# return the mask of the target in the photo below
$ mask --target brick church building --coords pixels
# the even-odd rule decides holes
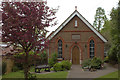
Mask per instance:
[[[101,57],[99,58],[104,59],[104,45],[106,41],[107,43],[107,40],[94,28],[93,27],[77,10],[77,8],[60,26],[48,36],[49,42],[49,46],[47,52],[48,50],[48,57],[50,58],[52,53],[57,53],[58,55],[58,59],[59,61],[64,60],[69,60],[73,63],[71,64],[81,64],[83,60],[90,58],[97,57]]]

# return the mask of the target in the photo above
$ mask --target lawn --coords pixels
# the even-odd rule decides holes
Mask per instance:
[[[108,80],[109,77],[109,80],[118,80],[118,71],[115,72],[113,72],[108,74],[95,79],[96,80]]]
[[[44,74],[35,74],[37,78],[66,78],[68,74],[68,71],[59,71],[61,72],[56,72]],[[5,78],[24,78],[24,74],[22,70],[16,72],[12,72],[8,74],[3,75],[2,77]],[[34,72],[34,68],[30,68],[32,69],[29,71]]]
[[[34,74],[38,77],[36,78],[66,78],[68,73],[67,71],[60,71],[62,72],[57,72],[45,74]],[[12,72],[8,74],[1,76],[4,78],[24,78],[24,76],[23,71],[20,71],[16,72]]]

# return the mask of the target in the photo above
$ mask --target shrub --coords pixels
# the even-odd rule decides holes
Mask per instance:
[[[107,55],[104,59],[104,62],[107,63],[109,62],[109,59]]]
[[[101,67],[102,62],[103,63],[101,59],[99,58],[94,57],[93,59],[88,59],[84,61],[83,60],[82,67],[82,68],[86,67],[90,67],[96,69],[100,69]]]
[[[18,68],[19,70],[23,70],[23,64],[21,63],[16,63],[16,61],[14,65],[16,66],[13,66],[17,68],[16,69]]]
[[[34,74],[29,73],[28,76],[28,80],[39,80],[35,77],[37,76]]]
[[[50,58],[48,63],[50,67],[53,67],[55,63],[56,65],[57,61],[57,55],[58,54],[54,53],[52,54],[52,58]]]
[[[84,60],[82,63],[82,68],[87,67],[89,67],[91,63],[91,59],[86,59],[88,60]]]
[[[53,67],[55,63],[54,62],[52,59],[53,58],[50,58],[48,63],[50,67]]]
[[[103,63],[101,59],[99,58],[94,57],[91,61],[91,65],[90,63],[91,68],[100,69],[101,67],[102,62]]]
[[[71,63],[67,60],[63,60],[62,62],[58,63],[56,63],[53,67],[54,71],[61,71],[70,70],[71,68],[72,63]]]
[[[2,74],[5,74],[7,65],[6,62],[2,62]]]
[[[62,69],[65,70],[70,70],[71,68],[72,62],[71,64],[68,60],[64,60],[60,63],[62,64]]]
[[[25,53],[20,53],[15,55],[14,54],[14,58],[18,60],[22,60],[23,58],[22,54],[23,54]],[[20,63],[16,62],[14,64],[19,70],[23,70],[23,64],[19,62]]]
[[[63,70],[62,65],[61,63],[56,63],[53,67],[54,71],[58,72],[56,71],[62,71]]]
[[[46,51],[43,51],[43,52],[36,55],[40,57],[38,58],[37,58],[35,62],[37,64],[34,64],[34,65],[38,64],[36,65],[40,65],[41,63],[41,65],[46,64],[48,63],[47,56],[47,55]]]
[[[12,71],[12,72],[16,72],[20,69],[16,66],[13,66]]]

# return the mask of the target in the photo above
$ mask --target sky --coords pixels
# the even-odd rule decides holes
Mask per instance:
[[[48,35],[58,27],[74,12],[75,8],[76,5],[77,7],[77,9],[80,14],[87,20],[92,24],[93,24],[94,18],[96,11],[96,10],[98,7],[102,7],[105,11],[107,18],[110,19],[109,13],[110,15],[111,10],[113,7],[117,7],[118,1],[120,0],[47,0],[47,5],[50,7],[57,8],[59,5],[59,9],[57,13],[56,14],[56,18],[57,16],[56,20],[58,20],[58,24],[57,25],[52,27],[48,27],[47,30],[50,31],[47,35]]]

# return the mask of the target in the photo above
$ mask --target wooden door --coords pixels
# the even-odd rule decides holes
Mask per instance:
[[[80,52],[78,47],[76,45],[74,48],[73,46],[72,55],[72,64],[80,64]]]

